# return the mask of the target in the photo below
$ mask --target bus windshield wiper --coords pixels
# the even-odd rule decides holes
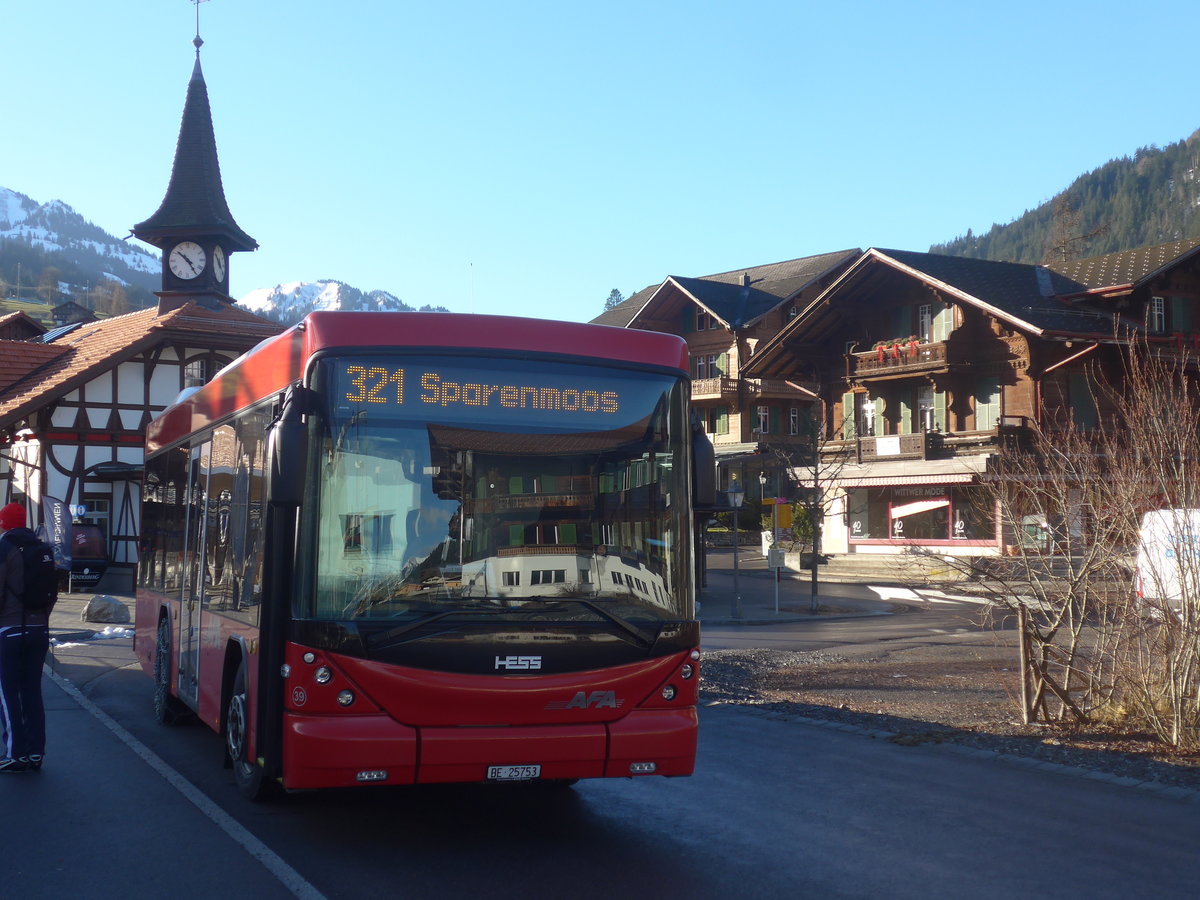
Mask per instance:
[[[610,621],[634,639],[643,649],[648,649],[653,646],[654,641],[650,639],[638,628],[623,618],[605,609],[594,601],[582,598],[570,597],[521,597],[521,602],[532,602],[544,604],[565,603],[574,603],[582,605],[599,616]]]
[[[476,615],[498,615],[520,611],[505,607],[482,607],[470,606],[428,612],[414,620],[380,633],[366,636],[362,639],[368,649],[379,649],[399,642],[405,634],[423,626],[448,617],[464,613]]]

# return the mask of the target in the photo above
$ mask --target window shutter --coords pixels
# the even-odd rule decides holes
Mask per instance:
[[[882,436],[886,434],[885,404],[882,397],[874,397],[874,434],[877,436]]]
[[[912,433],[913,400],[910,391],[908,394],[901,397],[899,410],[900,414],[899,419],[899,434],[908,434]]]
[[[769,433],[774,434],[780,434],[780,411],[778,407],[770,407],[769,414]]]
[[[942,391],[935,391],[934,396],[934,420],[936,428],[943,433],[948,431],[948,415],[947,404],[948,396],[946,392]]]
[[[695,308],[689,304],[683,311],[681,328],[684,334],[690,333],[695,331]]]
[[[728,407],[723,406],[718,408],[717,419],[717,434],[725,435],[729,434]]]
[[[1172,305],[1171,316],[1172,330],[1187,333],[1194,330],[1194,320],[1192,304],[1187,298],[1176,297],[1171,300]]]
[[[719,370],[719,373],[712,373],[713,377],[729,376],[728,359],[728,352],[722,352],[717,359],[717,366]]]
[[[1090,430],[1096,426],[1097,418],[1097,412],[1091,385],[1085,374],[1073,372],[1070,376],[1069,398],[1074,422],[1077,427],[1086,430]]]
[[[851,392],[843,394],[842,403],[842,411],[843,419],[842,428],[843,438],[847,440],[854,439],[857,435],[855,415],[855,394]]]
[[[937,342],[943,342],[947,340],[952,330],[954,311],[954,307],[949,304],[941,303],[937,305],[933,325],[932,341]]]

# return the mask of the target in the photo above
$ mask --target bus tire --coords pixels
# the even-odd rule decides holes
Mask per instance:
[[[255,761],[247,759],[250,720],[247,687],[246,664],[244,658],[239,664],[229,695],[224,723],[225,747],[239,792],[250,801],[267,800],[274,792],[274,783],[269,780]]]
[[[186,717],[187,709],[181,701],[171,693],[170,682],[171,658],[171,636],[169,619],[165,616],[160,619],[157,631],[154,664],[154,679],[153,712],[155,720],[161,724],[171,726],[179,723]]]

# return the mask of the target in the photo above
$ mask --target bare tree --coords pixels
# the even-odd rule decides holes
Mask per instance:
[[[1022,657],[1022,714],[1024,721],[1122,722],[1148,727],[1163,740],[1185,749],[1200,747],[1200,474],[1200,389],[1196,359],[1182,348],[1163,351],[1137,341],[1127,348],[1118,372],[1089,371],[1101,428],[1084,429],[1065,419],[1035,427],[1028,446],[1004,453],[984,495],[1000,520],[1006,555],[974,563],[955,562],[999,613],[1018,619]],[[1137,566],[1143,514],[1156,510],[1172,511],[1170,564],[1156,572]],[[1141,573],[1141,597],[1137,596],[1135,570]]]

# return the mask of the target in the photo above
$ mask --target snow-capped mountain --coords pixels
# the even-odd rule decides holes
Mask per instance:
[[[310,312],[334,310],[387,312],[394,311],[416,311],[413,307],[388,292],[379,290],[364,292],[339,281],[328,280],[315,282],[291,282],[252,291],[238,301],[238,305],[263,316],[289,325],[297,322]],[[420,311],[447,311],[443,309],[426,306]]]
[[[160,258],[137,246],[114,237],[84,218],[66,203],[56,199],[42,205],[25,195],[0,186],[0,240],[16,241],[49,253],[70,266],[124,284],[132,284],[152,291],[159,286]]]
[[[61,200],[40,204],[21,193],[0,186],[0,281],[7,279],[10,286],[20,276],[20,295],[27,298],[38,281],[40,268],[52,266],[60,272],[59,293],[84,299],[88,284],[95,288],[102,277],[138,289],[132,300],[137,306],[155,302],[151,292],[160,289],[162,264],[158,255],[112,236],[85,219]],[[415,309],[390,293],[378,290],[363,292],[343,282],[330,280],[317,282],[291,282],[250,292],[238,301],[239,306],[285,324],[294,324],[309,312],[316,310],[412,311]],[[422,311],[447,311],[442,308],[424,307]],[[17,261],[23,262],[24,270],[17,269]]]

